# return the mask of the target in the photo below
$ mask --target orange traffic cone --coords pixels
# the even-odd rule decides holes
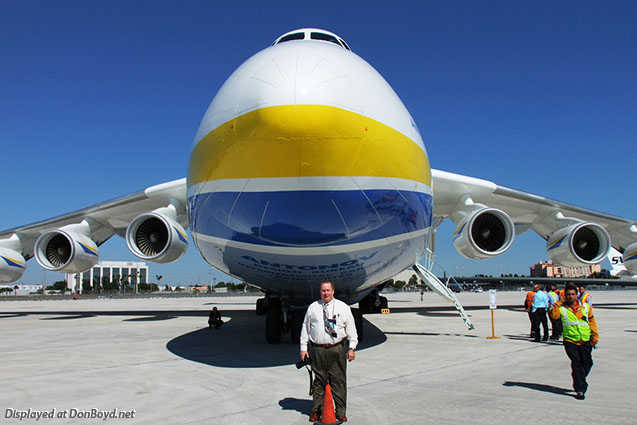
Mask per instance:
[[[323,408],[322,412],[321,421],[317,424],[325,425],[329,425],[340,424],[341,422],[336,419],[331,387],[328,383],[325,387],[324,400]]]

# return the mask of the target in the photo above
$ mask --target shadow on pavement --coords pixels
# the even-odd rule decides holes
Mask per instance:
[[[124,319],[121,321],[128,322],[139,322],[154,321],[158,321],[169,320],[177,318],[177,316],[171,315],[165,315],[159,314],[157,315],[144,317],[140,317],[128,319]]]
[[[279,401],[280,407],[284,410],[293,410],[305,415],[310,415],[312,408],[313,403],[311,399],[302,399],[287,397]]]
[[[458,313],[454,310],[455,311],[443,312],[423,311],[419,311],[417,314],[421,316],[430,317],[438,317],[442,318],[447,317],[458,317]],[[467,316],[472,317],[472,314]]]
[[[82,313],[80,314],[76,314],[62,315],[55,317],[43,318],[39,320],[67,320],[80,319],[87,318],[96,317],[96,315],[87,313]]]
[[[283,335],[280,344],[268,344],[265,340],[265,322],[264,317],[255,315],[254,311],[221,312],[226,316],[231,316],[231,320],[218,330],[212,330],[207,327],[193,331],[177,337],[167,343],[166,348],[175,355],[192,361],[218,367],[241,368],[255,368],[292,365],[298,361],[299,353],[299,345],[290,341],[289,335]],[[380,344],[386,341],[386,336],[376,327],[365,319],[364,324],[364,341],[357,347],[360,351]]]
[[[399,335],[422,336],[458,336],[470,338],[481,338],[481,336],[468,334],[452,333],[447,333],[425,332],[411,332],[393,331],[389,331],[384,333],[387,335]]]
[[[24,313],[3,313],[1,314],[0,315],[0,319],[6,318],[10,318],[17,317],[26,316],[26,314]]]
[[[573,395],[571,390],[544,384],[532,383],[524,382],[506,381],[501,385],[509,387],[522,387],[534,390],[572,397]]]
[[[545,341],[539,341],[537,342],[532,339],[528,334],[520,335],[506,335],[505,333],[504,337],[511,340],[525,341],[532,342],[536,344],[547,345],[563,345],[561,338],[557,340],[550,339]]]

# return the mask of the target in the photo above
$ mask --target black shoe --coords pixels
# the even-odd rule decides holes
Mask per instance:
[[[548,341],[548,339],[549,338],[545,337],[541,340],[544,341]]]
[[[580,400],[584,400],[585,398],[585,394],[582,392],[577,392],[575,396],[576,399]]]

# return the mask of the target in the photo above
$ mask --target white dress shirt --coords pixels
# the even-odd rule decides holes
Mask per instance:
[[[342,301],[333,298],[329,303],[325,303],[326,305],[329,319],[335,318],[334,330],[336,331],[336,337],[333,337],[327,333],[325,329],[323,307],[323,300],[314,301],[308,308],[304,320],[301,332],[300,343],[300,351],[307,351],[309,342],[320,344],[334,344],[346,338],[349,340],[349,348],[355,349],[358,342],[358,338],[354,320],[350,307]]]

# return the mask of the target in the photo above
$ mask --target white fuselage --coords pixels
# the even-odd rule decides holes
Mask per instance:
[[[424,253],[432,223],[433,202],[430,166],[425,148],[413,119],[391,87],[370,65],[353,53],[335,44],[319,41],[303,40],[280,43],[257,53],[238,68],[223,85],[207,110],[196,136],[188,171],[188,207],[191,231],[198,250],[207,262],[222,271],[273,293],[289,297],[293,303],[302,304],[317,298],[318,282],[329,279],[335,283],[340,298],[355,302],[371,288],[415,263]]]

